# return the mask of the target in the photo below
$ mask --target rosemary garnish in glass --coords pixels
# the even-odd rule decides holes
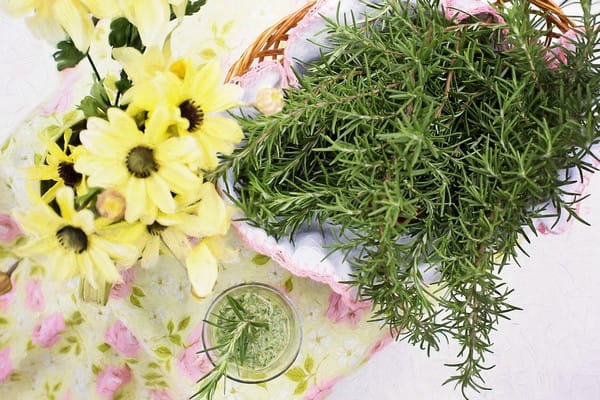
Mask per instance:
[[[249,344],[257,337],[260,330],[269,329],[269,323],[265,320],[259,320],[254,313],[248,312],[242,304],[231,295],[226,296],[227,305],[213,314],[215,318],[214,322],[207,319],[203,322],[214,327],[219,331],[218,342],[214,347],[204,349],[200,353],[216,352],[218,359],[214,368],[200,379],[202,386],[191,398],[205,399],[212,399],[220,381],[227,376],[227,372],[232,363],[238,366],[245,364]]]

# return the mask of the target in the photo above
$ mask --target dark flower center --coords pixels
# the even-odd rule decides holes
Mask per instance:
[[[147,225],[146,228],[149,233],[154,236],[158,236],[160,233],[166,229],[166,226],[164,226],[158,223],[159,222],[155,222],[150,225]]]
[[[68,186],[73,187],[79,183],[80,183],[82,179],[82,175],[76,171],[75,171],[73,163],[62,161],[58,166],[58,173],[60,177],[64,182]]]
[[[188,131],[193,132],[198,129],[201,125],[204,119],[204,113],[201,107],[194,102],[194,100],[189,99],[182,102],[179,106],[181,116],[189,121],[189,126]]]
[[[83,253],[88,247],[88,237],[82,229],[68,225],[60,229],[56,232],[56,236],[60,244],[67,250],[69,250],[79,254]]]
[[[143,146],[137,146],[130,150],[126,159],[126,164],[127,168],[132,175],[138,178],[148,178],[153,173],[158,171],[159,167],[154,157],[154,153],[153,149]]]

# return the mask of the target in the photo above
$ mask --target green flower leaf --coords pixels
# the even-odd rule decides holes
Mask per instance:
[[[144,297],[146,296],[144,291],[140,288],[136,286],[133,286],[132,288],[132,292],[138,297]]]
[[[40,275],[45,275],[45,269],[43,266],[39,265],[36,265],[31,268],[30,273],[31,276]]]
[[[78,109],[82,110],[86,118],[93,117],[105,118],[107,110],[111,106],[108,95],[102,81],[97,81],[92,87],[90,95],[85,97],[81,102]]]
[[[308,356],[306,357],[304,364],[304,369],[309,373],[311,373],[314,366],[314,361],[312,357]]]
[[[138,29],[128,20],[125,18],[120,18],[113,20],[110,26],[109,43],[113,48],[124,47],[133,47],[141,51],[144,49]]]
[[[178,325],[177,328],[178,331],[182,331],[186,329],[188,327],[191,320],[191,317],[188,316],[181,320]]]
[[[270,257],[267,256],[262,254],[257,254],[252,258],[252,262],[256,264],[257,265],[263,265],[269,262],[270,261]]]
[[[130,303],[137,307],[142,308],[142,305],[139,299],[133,294],[129,297]]]
[[[151,372],[144,375],[143,376],[144,379],[148,380],[159,379],[163,377],[163,375],[158,373],[152,372]]]
[[[298,382],[303,381],[307,376],[307,375],[303,369],[299,367],[295,367],[286,372],[285,375],[286,376],[293,381]]]
[[[115,82],[115,85],[118,90],[123,93],[124,92],[128,90],[133,84],[131,80],[129,78],[125,70],[122,70],[120,74],[120,79]]]
[[[187,5],[186,8],[185,15],[187,16],[192,15],[198,12],[201,8],[203,6],[206,4],[206,0],[202,0],[192,1],[190,0]]]
[[[168,357],[172,355],[172,353],[170,349],[164,346],[162,346],[155,349],[154,350],[155,353],[160,357],[164,358]]]
[[[59,71],[76,66],[86,55],[77,49],[71,39],[62,41],[57,44],[57,51],[52,55],[57,64],[57,68]]]
[[[101,370],[101,369],[98,365],[94,364],[92,366],[92,371],[94,375],[97,375]]]
[[[174,329],[174,325],[173,321],[169,321],[167,325],[167,329],[170,335],[172,333]]]
[[[183,343],[180,335],[171,335],[173,336],[169,336],[169,340],[174,344],[179,346],[183,346]]]
[[[305,392],[308,386],[308,381],[303,381],[299,383],[298,384],[295,389],[294,392],[295,395],[300,394]]]
[[[285,281],[284,286],[287,292],[291,292],[293,289],[294,288],[293,283],[292,276]]]
[[[108,351],[111,347],[110,345],[106,343],[101,343],[97,348],[99,351],[104,353],[104,352]]]

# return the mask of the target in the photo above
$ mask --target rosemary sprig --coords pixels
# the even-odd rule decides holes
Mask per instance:
[[[216,366],[199,380],[202,384],[199,389],[191,398],[196,399],[212,399],[221,381],[226,379],[228,370],[232,365],[237,366],[244,365],[248,346],[256,335],[257,330],[268,329],[268,322],[255,320],[253,315],[246,310],[233,296],[226,295],[227,305],[213,314],[214,320],[206,319],[204,323],[209,324],[219,331],[218,342],[213,347],[204,349],[200,353],[216,352]]]
[[[239,206],[244,210],[249,221],[275,236],[292,238],[304,226],[329,223],[340,231],[330,250],[344,252],[353,268],[352,281],[362,298],[374,301],[375,317],[403,338],[428,351],[438,349],[440,340],[453,339],[461,346],[457,363],[450,364],[457,372],[449,379],[467,395],[468,389],[486,390],[482,372],[490,367],[488,359],[498,321],[517,308],[509,302],[510,291],[500,277],[503,268],[516,258],[528,231],[535,232],[534,219],[567,213],[575,219],[577,198],[566,186],[580,179],[582,171],[594,171],[589,148],[600,140],[600,34],[597,15],[592,14],[589,0],[582,1],[583,17],[574,22],[583,28],[566,63],[549,64],[544,15],[530,15],[528,1],[515,1],[500,12],[506,23],[486,23],[473,18],[458,25],[441,15],[436,1],[403,2],[389,0],[380,5],[385,11],[376,22],[365,24],[330,21],[328,45],[323,58],[300,77],[300,88],[286,91],[286,106],[280,114],[240,120],[248,135],[246,146],[227,158],[221,169],[233,171]],[[428,285],[434,280],[440,287],[434,293]],[[435,277],[426,282],[425,272]]]

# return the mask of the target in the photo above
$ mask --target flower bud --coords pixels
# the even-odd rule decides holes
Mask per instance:
[[[9,274],[5,272],[0,272],[0,296],[6,294],[12,290],[11,278]]]
[[[98,197],[96,203],[96,207],[101,216],[113,220],[117,220],[121,219],[124,215],[126,206],[126,202],[124,196],[116,190],[111,189],[107,189],[102,192]]]
[[[257,92],[255,103],[255,107],[263,114],[267,116],[275,114],[279,112],[283,109],[284,102],[283,93],[281,89],[272,88],[268,87],[263,87]]]

